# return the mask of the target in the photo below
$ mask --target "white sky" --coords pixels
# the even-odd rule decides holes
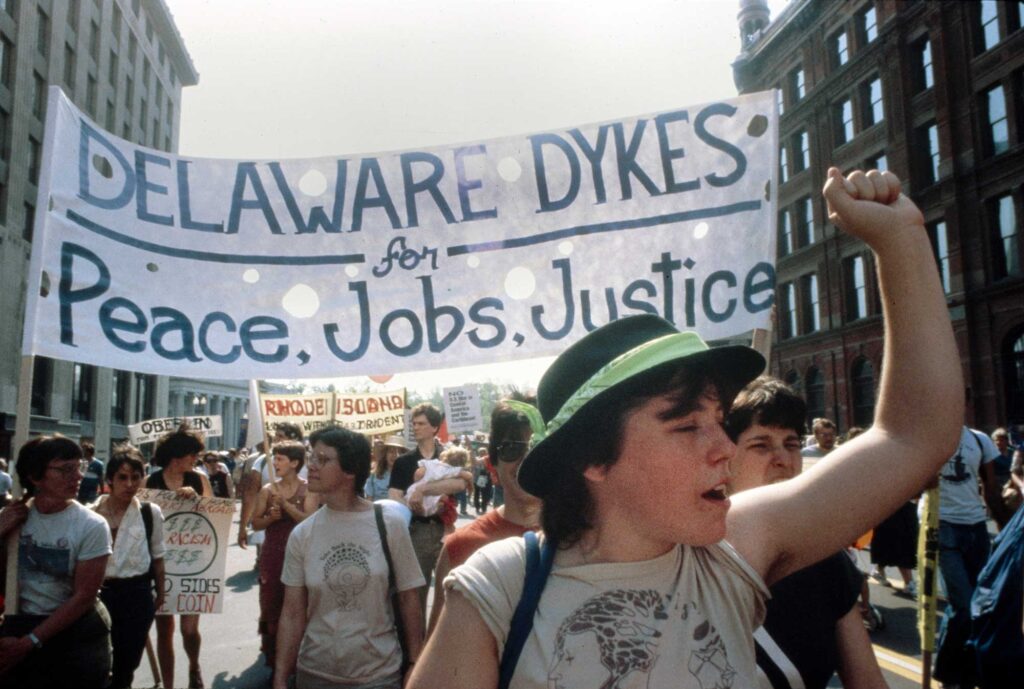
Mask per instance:
[[[423,147],[507,136],[661,111],[736,95],[730,66],[739,51],[738,0],[412,0],[166,0],[200,76],[199,85],[182,90],[180,153],[191,156],[257,159],[330,156]],[[488,379],[533,387],[551,359],[394,376],[387,388],[401,385],[420,390]],[[768,0],[774,19],[787,1]]]

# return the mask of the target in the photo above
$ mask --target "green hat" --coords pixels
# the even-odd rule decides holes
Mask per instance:
[[[711,348],[694,332],[679,332],[670,322],[657,316],[646,314],[616,320],[591,332],[562,353],[542,377],[538,391],[538,405],[547,430],[547,436],[532,448],[519,469],[518,480],[523,489],[537,497],[544,497],[555,479],[559,462],[563,461],[570,443],[587,443],[587,424],[581,422],[595,406],[595,401],[603,401],[622,391],[625,383],[636,384],[645,379],[665,375],[665,368],[673,369],[680,364],[703,368],[727,386],[739,390],[763,371],[766,362],[758,352],[746,346],[728,346]]]

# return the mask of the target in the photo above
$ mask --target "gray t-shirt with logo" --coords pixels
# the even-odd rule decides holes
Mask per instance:
[[[957,449],[940,470],[940,520],[953,524],[970,525],[985,521],[987,517],[985,505],[979,494],[978,479],[981,465],[993,461],[998,455],[998,451],[989,437],[983,433],[964,426],[961,435]]]

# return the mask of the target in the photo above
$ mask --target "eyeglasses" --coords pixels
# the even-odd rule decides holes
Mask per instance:
[[[498,460],[504,462],[513,462],[521,460],[526,455],[530,448],[531,444],[529,441],[504,441],[496,446]]]
[[[65,476],[71,476],[75,474],[85,474],[90,464],[89,460],[82,460],[73,464],[64,464],[60,466],[50,465],[48,468],[53,470]]]

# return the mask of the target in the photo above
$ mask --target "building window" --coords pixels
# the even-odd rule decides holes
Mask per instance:
[[[12,43],[5,38],[0,38],[0,81],[9,91],[12,87],[14,74],[13,63],[15,55]]]
[[[23,239],[28,242],[32,242],[33,240],[35,216],[35,206],[30,202],[24,202],[24,223],[22,235]]]
[[[99,27],[95,21],[91,21],[90,24],[89,47],[90,55],[98,66],[100,51],[100,31]]]
[[[883,153],[867,160],[865,166],[866,170],[876,169],[880,171],[884,171],[888,170],[887,158],[885,154]]]
[[[33,73],[33,94],[32,98],[33,106],[33,113],[39,121],[44,121],[45,117],[47,98],[47,88],[45,78],[37,73]]]
[[[951,290],[950,283],[950,271],[948,241],[948,235],[945,221],[937,221],[926,226],[939,272],[944,292],[948,294]]]
[[[991,203],[991,215],[993,254],[993,268],[994,278],[998,279],[1021,274],[1021,252],[1020,229],[1017,220],[1013,197],[1009,194],[995,199]]]
[[[789,73],[790,92],[794,103],[798,102],[806,96],[805,70],[801,67],[798,67]]]
[[[796,394],[800,395],[802,392],[802,388],[799,373],[795,370],[789,370],[784,377],[784,381]]]
[[[812,424],[814,418],[826,417],[825,386],[824,376],[818,368],[812,366],[807,371],[805,376],[807,412],[808,414],[807,423],[809,428]]]
[[[796,227],[797,243],[799,247],[803,247],[808,246],[814,243],[813,207],[812,202],[810,197],[804,197],[797,202],[796,207]]]
[[[92,420],[92,413],[95,379],[95,367],[90,365],[74,363],[73,368],[73,374],[71,400],[71,415],[74,420]]]
[[[794,160],[794,173],[808,169],[810,166],[809,133],[805,130],[801,130],[795,137],[795,149],[798,153]]]
[[[872,126],[881,122],[884,118],[884,110],[881,79],[877,76],[863,85],[862,90],[863,124],[865,128]]]
[[[132,377],[129,372],[114,369],[112,373],[111,402],[111,423],[122,424],[126,423]]]
[[[131,114],[134,104],[134,83],[132,78],[128,75],[125,82],[125,107],[128,111],[129,119],[131,118]]]
[[[121,38],[121,29],[123,16],[119,5],[114,1],[112,11],[112,24],[111,28],[114,36],[114,44],[119,45]]]
[[[845,30],[841,30],[830,37],[831,52],[833,63],[833,67],[837,68],[841,67],[847,63],[849,59],[848,41]]]
[[[152,26],[152,22],[147,17],[145,23],[146,28],[145,29],[146,36],[148,41],[152,42],[154,38],[154,31]]]
[[[783,88],[776,88],[776,104],[779,117],[784,114],[785,106],[785,96]]]
[[[782,298],[782,312],[781,316],[782,330],[782,339],[787,339],[796,335],[797,331],[797,314],[795,306],[795,289],[793,283],[786,283],[781,286]]]
[[[917,129],[917,165],[921,179],[922,187],[928,186],[938,181],[939,177],[939,168],[940,158],[938,132],[937,126],[934,122]]]
[[[1000,85],[988,90],[985,95],[985,107],[988,125],[985,131],[985,141],[988,155],[997,155],[1009,150],[1009,136],[1007,110],[1004,88]]]
[[[1006,421],[1010,424],[1024,424],[1024,330],[1019,330],[1007,338],[1003,354],[1007,392],[1007,416]]]
[[[978,13],[978,25],[981,49],[979,53],[992,49],[1000,40],[999,17],[998,7],[999,3],[995,0],[982,0],[976,5]]]
[[[116,122],[116,112],[114,102],[108,99],[106,106],[105,127],[107,131],[112,133],[115,132]]]
[[[156,417],[156,403],[155,399],[156,389],[156,376],[147,374],[136,373],[135,378],[136,392],[134,421],[141,421],[148,420]]]
[[[873,5],[870,5],[857,15],[857,23],[862,45],[865,45],[875,40],[878,36],[877,19],[876,11]]]
[[[138,49],[137,40],[133,33],[129,33],[129,44],[128,57],[130,65],[134,66],[136,59]]]
[[[862,256],[853,256],[844,260],[844,292],[847,323],[863,318],[867,315],[867,302],[864,260]]]
[[[140,15],[141,0],[132,0],[131,4],[133,13],[137,16],[141,16]]]
[[[64,82],[67,87],[70,95],[74,93],[75,76],[76,68],[75,53],[71,45],[65,44],[64,57]]]
[[[820,330],[819,298],[818,281],[815,272],[801,277],[801,299],[802,331],[805,335]]]
[[[108,72],[108,82],[112,87],[116,89],[118,81],[117,79],[118,75],[118,69],[119,65],[117,53],[112,48],[109,55]]]
[[[873,365],[866,358],[860,358],[854,362],[851,372],[852,389],[853,423],[857,426],[866,427],[872,424],[874,412],[875,392]]]
[[[7,161],[9,157],[9,148],[10,134],[9,130],[10,124],[10,114],[0,106],[0,159]]]
[[[37,7],[37,50],[44,58],[48,57],[50,40],[50,22],[49,17],[45,12],[42,7]]]
[[[144,58],[143,62],[142,87],[144,92],[148,92],[150,83],[151,70],[149,61],[145,59]]]
[[[779,150],[779,165],[780,183],[784,183],[788,181],[789,175],[788,155],[786,147],[784,143]]]
[[[934,85],[934,74],[930,39],[926,36],[914,43],[911,47],[912,78],[915,92],[925,91]]]
[[[92,75],[88,75],[87,79],[86,102],[86,108],[92,117],[98,117],[97,108],[97,83],[95,79]]]
[[[144,97],[140,102],[139,119],[139,127],[145,137],[146,132],[147,120],[148,112],[147,103]]]
[[[162,43],[158,43],[158,58],[159,64],[162,68],[165,64],[166,60],[166,52],[164,47]]]
[[[836,145],[842,145],[852,140],[854,136],[854,127],[852,102],[847,98],[837,104],[835,108]]]
[[[50,388],[52,384],[53,361],[46,357],[36,356],[33,361],[33,378],[31,398],[31,414],[44,416],[49,414]]]
[[[792,229],[789,212],[784,210],[778,214],[778,252],[780,257],[790,254],[793,250],[793,246]]]
[[[40,171],[41,155],[41,144],[34,136],[29,136],[28,159],[28,173],[29,181],[34,185],[38,185]]]

